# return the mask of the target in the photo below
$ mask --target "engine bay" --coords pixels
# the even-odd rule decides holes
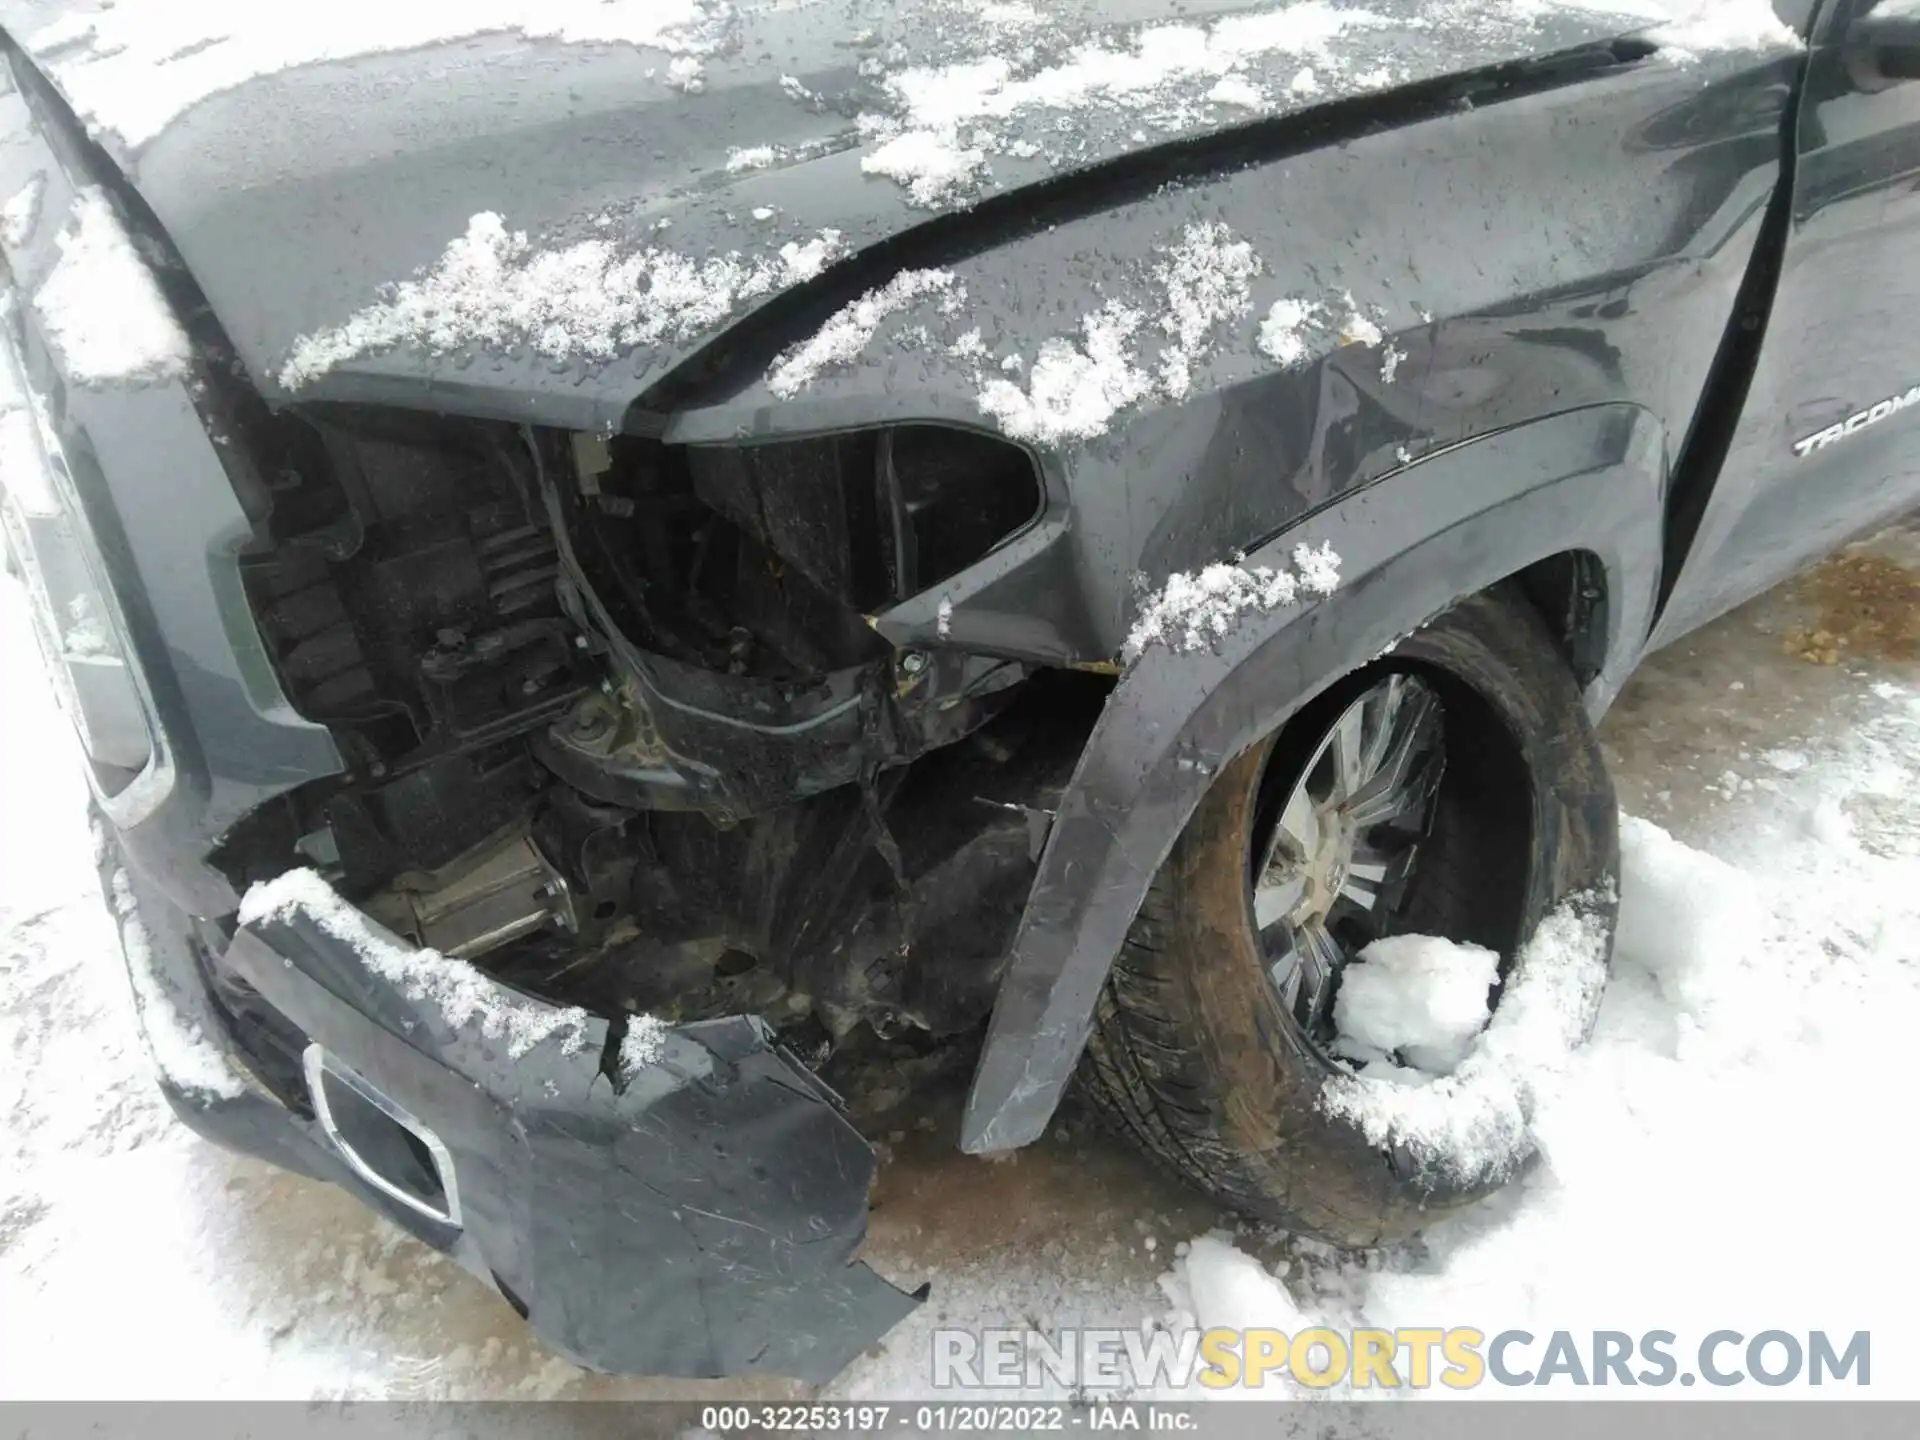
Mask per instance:
[[[758,1013],[803,1053],[824,1057],[849,1037],[956,1036],[987,1017],[1053,812],[1112,680],[954,648],[895,649],[869,618],[960,573],[1038,517],[1042,491],[1026,453],[976,432],[917,425],[766,445],[692,447],[347,407],[314,407],[276,422],[292,428],[259,543],[242,560],[248,597],[291,703],[335,735],[348,769],[254,811],[227,836],[216,858],[237,888],[309,865],[399,936],[482,967],[532,995],[613,1016],[643,1013],[674,1021]]]

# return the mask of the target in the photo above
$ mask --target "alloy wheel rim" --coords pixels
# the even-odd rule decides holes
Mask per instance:
[[[1282,1004],[1312,1042],[1332,1039],[1332,1004],[1342,970],[1353,953],[1385,932],[1404,902],[1444,769],[1444,716],[1439,694],[1416,673],[1396,672],[1384,676],[1353,700],[1328,727],[1272,817],[1268,833],[1258,842],[1252,874],[1253,908],[1265,969]]]

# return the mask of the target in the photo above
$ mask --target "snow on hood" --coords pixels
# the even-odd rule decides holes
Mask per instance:
[[[1664,42],[1689,50],[1763,47],[1796,42],[1763,0],[1389,0],[1369,6],[1302,0],[1285,3],[1063,3],[1043,7],[1001,0],[920,0],[881,16],[859,3],[812,3],[822,39],[862,50],[861,75],[874,83],[879,102],[859,116],[863,130],[903,161],[897,176],[930,204],[955,193],[992,153],[1012,153],[1034,142],[994,128],[1023,114],[1067,114],[1161,130],[1203,127],[1223,108],[1282,109],[1304,70],[1312,71],[1306,93],[1363,89],[1407,78],[1411,58],[1388,31],[1430,32],[1458,45],[1491,38],[1521,41],[1557,10],[1620,16],[1641,23]],[[292,68],[501,34],[576,45],[626,46],[659,54],[666,77],[683,91],[704,89],[709,64],[720,70],[751,52],[747,32],[759,16],[799,8],[788,0],[516,0],[338,0],[322,6],[260,4],[257,0],[122,0],[108,8],[45,7],[7,0],[0,17],[57,80],[80,112],[131,147],[150,139],[200,100]],[[806,76],[788,76],[785,90],[799,104],[821,98]],[[964,145],[957,138],[965,126],[980,126]]]
[[[317,63],[426,46],[493,32],[580,44],[625,44],[692,59],[710,53],[720,45],[725,6],[714,0],[400,0],[334,0],[322,5],[261,3],[257,0],[120,0],[109,9],[69,9],[48,22],[14,21],[15,5],[0,12],[25,48],[50,69],[76,110],[132,147],[150,139],[195,103],[258,77]]]
[[[829,365],[851,363],[864,350],[883,322],[925,297],[940,296],[940,304],[955,309],[965,301],[965,288],[956,286],[954,274],[945,270],[904,270],[885,286],[872,291],[844,308],[807,341],[787,352],[768,373],[768,386],[777,397],[790,398]]]
[[[1155,145],[1297,111],[1336,98],[1644,31],[1691,53],[1797,44],[1762,0],[1060,0],[1045,7],[1002,0],[538,0],[343,0],[321,7],[261,5],[255,0],[125,0],[101,10],[39,0],[0,0],[0,20],[123,164],[168,231],[252,373],[302,385],[330,369],[440,374],[444,352],[465,346],[513,362],[508,390],[571,390],[571,404],[625,403],[694,348],[809,271],[808,256],[858,252],[946,210]],[[1127,312],[1093,318],[1110,295],[1095,295],[1082,333],[1063,336],[1033,384],[994,385],[990,411],[1044,439],[1072,438],[1089,396],[1115,410],[1146,393],[1132,368],[1105,364],[1090,347],[1126,348]],[[1147,381],[1177,397],[1192,318]],[[489,314],[464,289],[488,266],[509,292]],[[589,293],[599,277],[613,294],[604,307]],[[580,372],[607,372],[603,383],[578,389]],[[1073,412],[1061,425],[1050,394]]]
[[[408,344],[433,354],[468,346],[527,347],[552,359],[606,360],[626,350],[695,337],[717,326],[742,304],[813,277],[842,249],[839,232],[827,231],[804,243],[793,241],[750,259],[737,251],[698,259],[655,244],[626,254],[607,240],[589,240],[561,248],[535,250],[524,233],[509,233],[498,214],[478,214],[428,273],[392,287],[387,297],[357,312],[341,325],[301,337],[280,373],[281,385],[293,391],[347,359]]]

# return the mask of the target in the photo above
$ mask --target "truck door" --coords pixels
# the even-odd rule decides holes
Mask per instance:
[[[1660,645],[1745,599],[1861,530],[1920,503],[1920,0],[1828,0],[1817,18],[1796,128],[1789,219],[1770,314],[1763,289],[1745,296],[1736,328],[1766,314],[1757,361],[1716,481],[1690,495],[1682,473],[1670,517],[1668,596],[1653,639]],[[1694,442],[1709,433],[1713,418],[1698,420]]]

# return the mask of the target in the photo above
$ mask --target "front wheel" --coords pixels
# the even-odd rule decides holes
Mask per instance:
[[[1530,972],[1588,964],[1599,975],[1611,937],[1618,852],[1616,803],[1573,678],[1536,612],[1520,597],[1494,592],[1464,600],[1373,664],[1332,686],[1273,736],[1222,768],[1153,883],[1105,986],[1082,1068],[1083,1087],[1112,1123],[1161,1163],[1242,1213],[1344,1245],[1373,1245],[1400,1237],[1501,1185],[1524,1159],[1524,1115],[1504,1154],[1457,1165],[1416,1136],[1387,1135],[1352,1103],[1329,1103],[1370,1072],[1415,1082],[1401,1055],[1365,1055],[1340,1037],[1335,1016],[1342,977],[1370,943],[1395,935],[1427,935],[1484,947],[1502,958],[1491,1004],[1516,991],[1515,958],[1551,915],[1575,916],[1589,943],[1528,946]],[[1599,1005],[1599,984],[1578,976],[1529,973],[1526,983],[1553,991],[1571,1037],[1584,1036]],[[1433,1098],[1464,1088],[1472,1059]]]

